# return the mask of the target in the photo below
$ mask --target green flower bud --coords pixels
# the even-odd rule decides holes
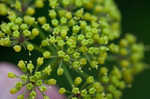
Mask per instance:
[[[50,18],[56,18],[56,14],[57,15],[55,10],[50,10],[49,13]]]
[[[124,39],[123,38],[120,42],[120,46],[123,47],[127,47],[128,45],[128,41]]]
[[[18,38],[20,37],[20,32],[16,31],[13,32],[13,37]]]
[[[22,82],[18,82],[17,81],[16,86],[17,89],[21,89],[23,87],[23,83]]]
[[[98,68],[98,62],[96,61],[91,61],[90,64],[92,68]]]
[[[21,11],[21,2],[20,1],[16,1],[15,6],[15,8],[19,11]]]
[[[123,71],[123,77],[127,84],[128,82],[128,84],[132,83],[133,79],[133,74],[132,76],[131,70],[127,69]]]
[[[41,42],[41,46],[45,47],[46,46],[50,45],[49,44],[48,40],[44,40]]]
[[[22,94],[18,96],[17,95],[17,99],[24,99],[24,95]]]
[[[35,0],[35,5],[37,8],[41,8],[44,7],[44,1],[42,0]]]
[[[84,40],[85,36],[81,34],[79,35],[78,36],[78,40],[80,41]]]
[[[21,75],[20,77],[22,81],[26,82],[28,78],[27,75]]]
[[[73,55],[73,58],[78,59],[80,57],[80,53],[79,52],[75,52]]]
[[[34,37],[39,35],[39,30],[37,28],[33,28],[32,30],[32,34]]]
[[[118,53],[119,51],[119,46],[115,45],[116,44],[111,44],[109,47],[111,52]]]
[[[120,49],[120,53],[122,56],[126,56],[128,53],[127,49],[126,48],[122,48]]]
[[[102,82],[106,84],[107,83],[109,82],[109,78],[107,76],[103,76],[101,79]]]
[[[40,89],[41,92],[45,92],[47,90],[46,86],[41,86]]]
[[[59,22],[57,19],[53,19],[51,22],[53,26],[58,26]]]
[[[33,72],[34,66],[32,63],[28,63],[27,66],[27,68],[30,72],[31,74]]]
[[[100,70],[100,74],[105,75],[107,74],[108,70],[106,67],[101,67]]]
[[[65,52],[61,51],[58,51],[58,57],[64,58],[63,57],[65,56]]]
[[[77,85],[81,84],[82,82],[82,78],[80,77],[76,77],[74,81],[74,84]]]
[[[130,65],[129,61],[127,60],[122,60],[120,63],[121,67],[126,68]]]
[[[127,34],[126,37],[125,37],[128,42],[128,43],[132,44],[135,43],[136,39],[133,35],[129,34]]]
[[[66,7],[72,2],[69,0],[62,0],[62,3],[64,7]]]
[[[16,74],[15,74],[12,72],[8,72],[8,77],[11,78],[16,78]]]
[[[43,57],[47,59],[51,57],[51,53],[52,52],[46,51],[43,53]]]
[[[113,93],[114,97],[116,98],[120,98],[122,96],[122,92],[118,90],[115,90]]]
[[[38,18],[38,22],[43,25],[44,24],[46,23],[46,18],[43,16]]]
[[[30,96],[36,96],[37,95],[36,91],[32,91],[30,94]]]
[[[35,72],[34,77],[35,75],[36,79],[40,79],[42,76],[41,72],[37,71],[39,72]]]
[[[29,51],[33,51],[34,50],[34,46],[32,44],[28,44],[27,47],[27,48]]]
[[[62,24],[66,24],[67,22],[67,18],[63,17],[60,19],[60,23]]]
[[[30,16],[24,16],[24,21],[26,24],[33,25],[35,22],[35,18]]]
[[[96,90],[95,88],[90,88],[89,90],[89,94],[95,94]]]
[[[104,90],[104,88],[102,84],[98,82],[95,82],[93,85],[93,86],[96,90],[96,92],[103,92]]]
[[[31,83],[28,83],[26,86],[27,90],[32,90],[34,87],[35,86]]]
[[[23,72],[26,72],[26,66],[25,62],[26,61],[20,60],[17,65]]]
[[[21,50],[21,46],[19,45],[15,45],[13,48],[15,52],[20,52]]]
[[[94,82],[94,77],[93,76],[89,76],[86,81],[89,85],[90,84]]]
[[[48,85],[56,85],[56,80],[54,79],[49,79],[48,81]]]
[[[23,19],[19,17],[17,19],[16,17],[15,23],[20,25],[21,24],[22,24]]]
[[[11,95],[12,94],[16,94],[19,90],[17,88],[13,88],[11,89],[10,90]]]
[[[26,14],[29,15],[33,15],[35,13],[35,9],[31,7],[28,7],[26,11]]]
[[[43,73],[48,74],[46,75],[50,75],[52,71],[52,69],[50,65],[46,67],[43,71]]]
[[[44,63],[44,58],[43,57],[39,57],[38,59],[37,57],[37,65],[40,66]]]
[[[62,40],[58,40],[57,43],[59,47],[63,47],[65,44],[66,43]]]
[[[0,3],[0,9],[1,7],[0,11],[0,15],[6,15],[8,13],[8,9],[6,5],[2,3]]]
[[[38,80],[37,82],[36,80],[36,86],[41,86],[42,84],[42,80]]]
[[[66,16],[67,19],[71,19],[72,17],[72,13],[70,12],[66,12],[65,18]]]
[[[112,93],[116,90],[115,86],[111,85],[109,85],[107,89],[108,91]]]
[[[60,88],[59,90],[59,94],[64,94],[66,91],[66,89],[64,88]]]
[[[82,65],[86,65],[87,63],[87,59],[85,58],[81,58],[80,61],[81,66]]]
[[[46,31],[50,31],[50,25],[45,23],[45,24],[42,25],[42,28]]]
[[[73,31],[72,29],[73,33],[78,33],[80,29],[81,28],[77,25],[75,26],[73,26]]]
[[[49,6],[52,8],[56,8],[58,4],[57,0],[49,0]]]
[[[87,90],[85,89],[84,88],[81,92],[81,96],[83,96],[83,97],[87,95]]]
[[[70,56],[69,55],[65,55],[64,57],[64,61],[69,62],[70,60]]]
[[[29,28],[27,24],[21,24],[20,27],[21,30],[27,30]]]
[[[60,67],[57,69],[57,75],[59,76],[63,75],[64,71],[64,69]]]
[[[79,94],[80,93],[79,88],[76,88],[76,87],[72,89],[72,93],[75,94]]]
[[[27,37],[31,36],[31,32],[28,30],[24,30],[23,33],[25,37]]]
[[[36,77],[34,76],[30,76],[29,79],[31,82],[36,82]]]
[[[75,70],[79,69],[80,65],[80,62],[76,61],[75,60],[72,64],[72,65]]]

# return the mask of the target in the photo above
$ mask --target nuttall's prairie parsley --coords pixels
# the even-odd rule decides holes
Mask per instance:
[[[127,87],[131,84],[135,75],[143,70],[145,66],[143,62],[144,52],[144,48],[142,44],[136,43],[136,38],[130,34],[126,34],[125,37],[121,38],[120,27],[120,23],[121,19],[120,14],[113,0],[22,0],[0,0],[0,17],[6,17],[7,20],[1,20],[0,29],[0,45],[6,47],[12,47],[17,54],[19,54],[23,51],[29,52],[28,59],[23,58],[18,61],[17,65],[24,74],[19,76],[12,73],[8,73],[8,78],[20,78],[20,82],[16,83],[16,86],[10,90],[10,93],[14,94],[18,92],[21,88],[25,87],[26,89],[24,93],[18,96],[18,99],[23,99],[25,94],[29,92],[28,99],[36,99],[36,90],[39,90],[42,94],[44,99],[49,99],[50,97],[46,96],[45,92],[48,88],[44,85],[56,85],[60,88],[59,91],[60,94],[64,94],[68,99],[119,99],[122,95],[122,90]],[[32,55],[34,58],[32,59]]]

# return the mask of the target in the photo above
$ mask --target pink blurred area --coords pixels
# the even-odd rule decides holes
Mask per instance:
[[[21,75],[22,73],[20,70],[13,65],[5,62],[2,63],[0,63],[0,99],[17,99],[17,96],[22,93],[24,92],[25,88],[24,88],[16,94],[14,95],[13,95],[9,93],[10,89],[14,87],[17,81],[18,83],[19,79],[15,78],[17,79],[12,79],[8,78],[8,72],[13,72],[17,75]],[[65,96],[60,95],[58,92],[58,88],[54,86],[47,86],[48,89],[45,93],[46,95],[50,97],[50,99],[66,99]],[[42,94],[37,90],[36,90],[38,95],[36,99],[43,99]],[[27,99],[27,97],[24,98]]]

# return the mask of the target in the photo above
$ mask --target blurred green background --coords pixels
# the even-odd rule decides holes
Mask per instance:
[[[150,63],[150,4],[150,0],[116,0],[117,3],[122,15],[122,29],[123,33],[130,32],[137,36],[139,42],[143,42],[146,46],[147,48],[149,45],[149,49],[147,49],[148,51],[145,52],[145,60],[149,65]],[[124,92],[124,97],[123,95],[122,99],[150,99],[150,69],[145,71],[139,75],[137,75],[133,84],[132,88],[128,89],[127,88]]]
[[[146,46],[149,46],[149,49],[147,49],[148,51],[145,52],[145,61],[149,64],[150,64],[150,27],[150,0],[116,0],[116,2],[121,12],[122,16],[122,29],[123,33],[130,32],[137,36],[139,42],[143,42]],[[126,89],[122,98],[123,99],[150,99],[150,69],[148,69],[139,75],[137,75],[133,84],[132,88]],[[17,62],[17,59],[19,59],[18,55],[14,54],[12,49],[0,47],[0,61],[10,61]],[[22,53],[22,54],[25,58],[27,54],[29,53]]]

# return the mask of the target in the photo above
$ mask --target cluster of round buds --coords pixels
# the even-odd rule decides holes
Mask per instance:
[[[14,94],[18,92],[21,88],[25,87],[28,93],[30,91],[29,99],[36,99],[36,90],[39,90],[43,95],[44,99],[50,99],[45,94],[46,88],[45,84],[50,85],[56,85],[60,88],[59,90],[59,94],[65,94],[68,99],[119,99],[122,95],[122,90],[130,85],[133,80],[134,75],[140,72],[144,69],[144,64],[142,60],[144,55],[144,49],[142,44],[137,44],[136,39],[133,35],[127,34],[124,39],[120,39],[120,14],[113,0],[33,0],[27,0],[24,2],[17,0],[2,0],[0,3],[0,16],[7,16],[7,21],[3,21],[0,25],[0,46],[12,47],[17,54],[21,54],[22,50],[29,52],[28,61],[20,60],[17,65],[24,74],[20,76],[10,73],[8,75],[9,78],[15,78],[17,77],[21,79],[21,81],[17,83],[15,87],[10,90],[10,93]],[[26,93],[25,93],[18,96],[18,99],[23,99]],[[41,12],[39,15],[39,11],[47,11],[46,14]],[[119,44],[113,41],[119,41]],[[32,56],[38,59],[31,58]]]
[[[18,96],[18,99],[24,99],[20,97],[23,97],[28,94],[29,94],[29,99],[36,99],[37,91],[38,90],[42,93],[43,97],[48,97],[43,99],[49,99],[48,96],[45,95],[45,91],[47,91],[47,87],[45,86],[46,84],[49,85],[54,85],[56,84],[56,80],[53,78],[48,78],[48,76],[50,76],[52,71],[52,67],[49,65],[50,66],[46,66],[41,70],[39,72],[39,68],[41,68],[41,66],[42,66],[44,62],[44,58],[42,57],[38,57],[36,61],[36,65],[34,65],[32,61],[29,61],[19,60],[17,65],[24,74],[22,75],[17,75],[11,72],[8,73],[8,77],[11,78],[19,78],[20,80],[20,82],[17,82],[15,87],[10,90],[10,93],[13,94],[14,94],[21,90],[21,88],[24,88],[28,91],[24,91],[24,93]]]

